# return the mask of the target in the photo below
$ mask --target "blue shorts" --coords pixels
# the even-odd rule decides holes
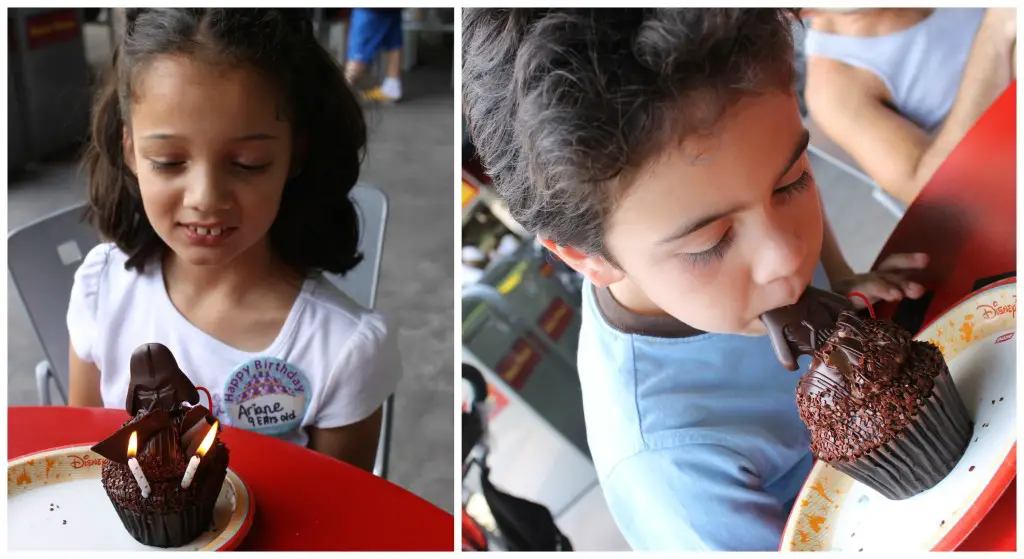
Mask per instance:
[[[403,43],[402,24],[402,14],[400,9],[388,8],[353,8],[351,15],[347,51],[349,60],[366,64],[370,64],[379,52],[400,49]]]

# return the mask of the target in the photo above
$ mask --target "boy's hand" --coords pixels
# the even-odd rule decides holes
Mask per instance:
[[[834,291],[845,296],[852,292],[861,292],[874,303],[880,300],[896,302],[905,297],[916,299],[922,296],[925,292],[924,286],[906,278],[909,274],[923,270],[928,265],[929,259],[926,253],[901,253],[891,255],[881,262],[877,269],[869,273],[853,275],[837,282],[832,286]],[[864,308],[865,304],[860,298],[853,298],[852,302],[856,308]]]

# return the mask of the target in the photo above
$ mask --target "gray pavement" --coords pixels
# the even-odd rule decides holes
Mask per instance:
[[[453,249],[454,153],[451,72],[452,56],[450,38],[443,46],[420,45],[420,61],[424,64],[413,69],[405,78],[406,103],[371,110],[370,147],[361,180],[382,188],[390,197],[390,213],[377,300],[379,309],[396,322],[405,373],[396,395],[390,480],[451,513],[454,509],[454,476]],[[8,230],[85,199],[85,180],[72,156],[40,164],[16,177],[9,177],[8,208]],[[33,372],[36,363],[45,358],[12,283],[8,278],[8,405],[35,405],[37,401]],[[97,61],[110,60],[103,27],[87,26],[88,59]]]

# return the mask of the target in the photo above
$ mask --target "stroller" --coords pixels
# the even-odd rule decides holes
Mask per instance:
[[[462,438],[463,484],[475,473],[482,496],[494,519],[494,524],[486,528],[467,513],[465,498],[462,513],[462,551],[573,551],[570,541],[557,527],[550,511],[545,506],[505,493],[497,488],[490,482],[487,462],[488,450],[483,440],[486,429],[486,418],[481,408],[487,397],[487,385],[480,371],[471,365],[462,364],[462,378],[471,385],[471,396],[467,408],[462,415]]]

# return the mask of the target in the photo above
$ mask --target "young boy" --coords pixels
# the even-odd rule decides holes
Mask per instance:
[[[624,536],[635,549],[776,550],[793,500],[812,466],[808,435],[794,405],[798,373],[787,372],[777,361],[759,316],[770,309],[794,303],[809,284],[891,301],[923,295],[923,286],[905,279],[902,273],[926,266],[925,254],[896,255],[874,273],[855,275],[844,260],[826,222],[806,153],[807,141],[793,89],[791,12],[772,9],[464,9],[463,48],[464,104],[473,142],[513,216],[559,257],[586,277],[578,360],[589,444],[606,500]]]

